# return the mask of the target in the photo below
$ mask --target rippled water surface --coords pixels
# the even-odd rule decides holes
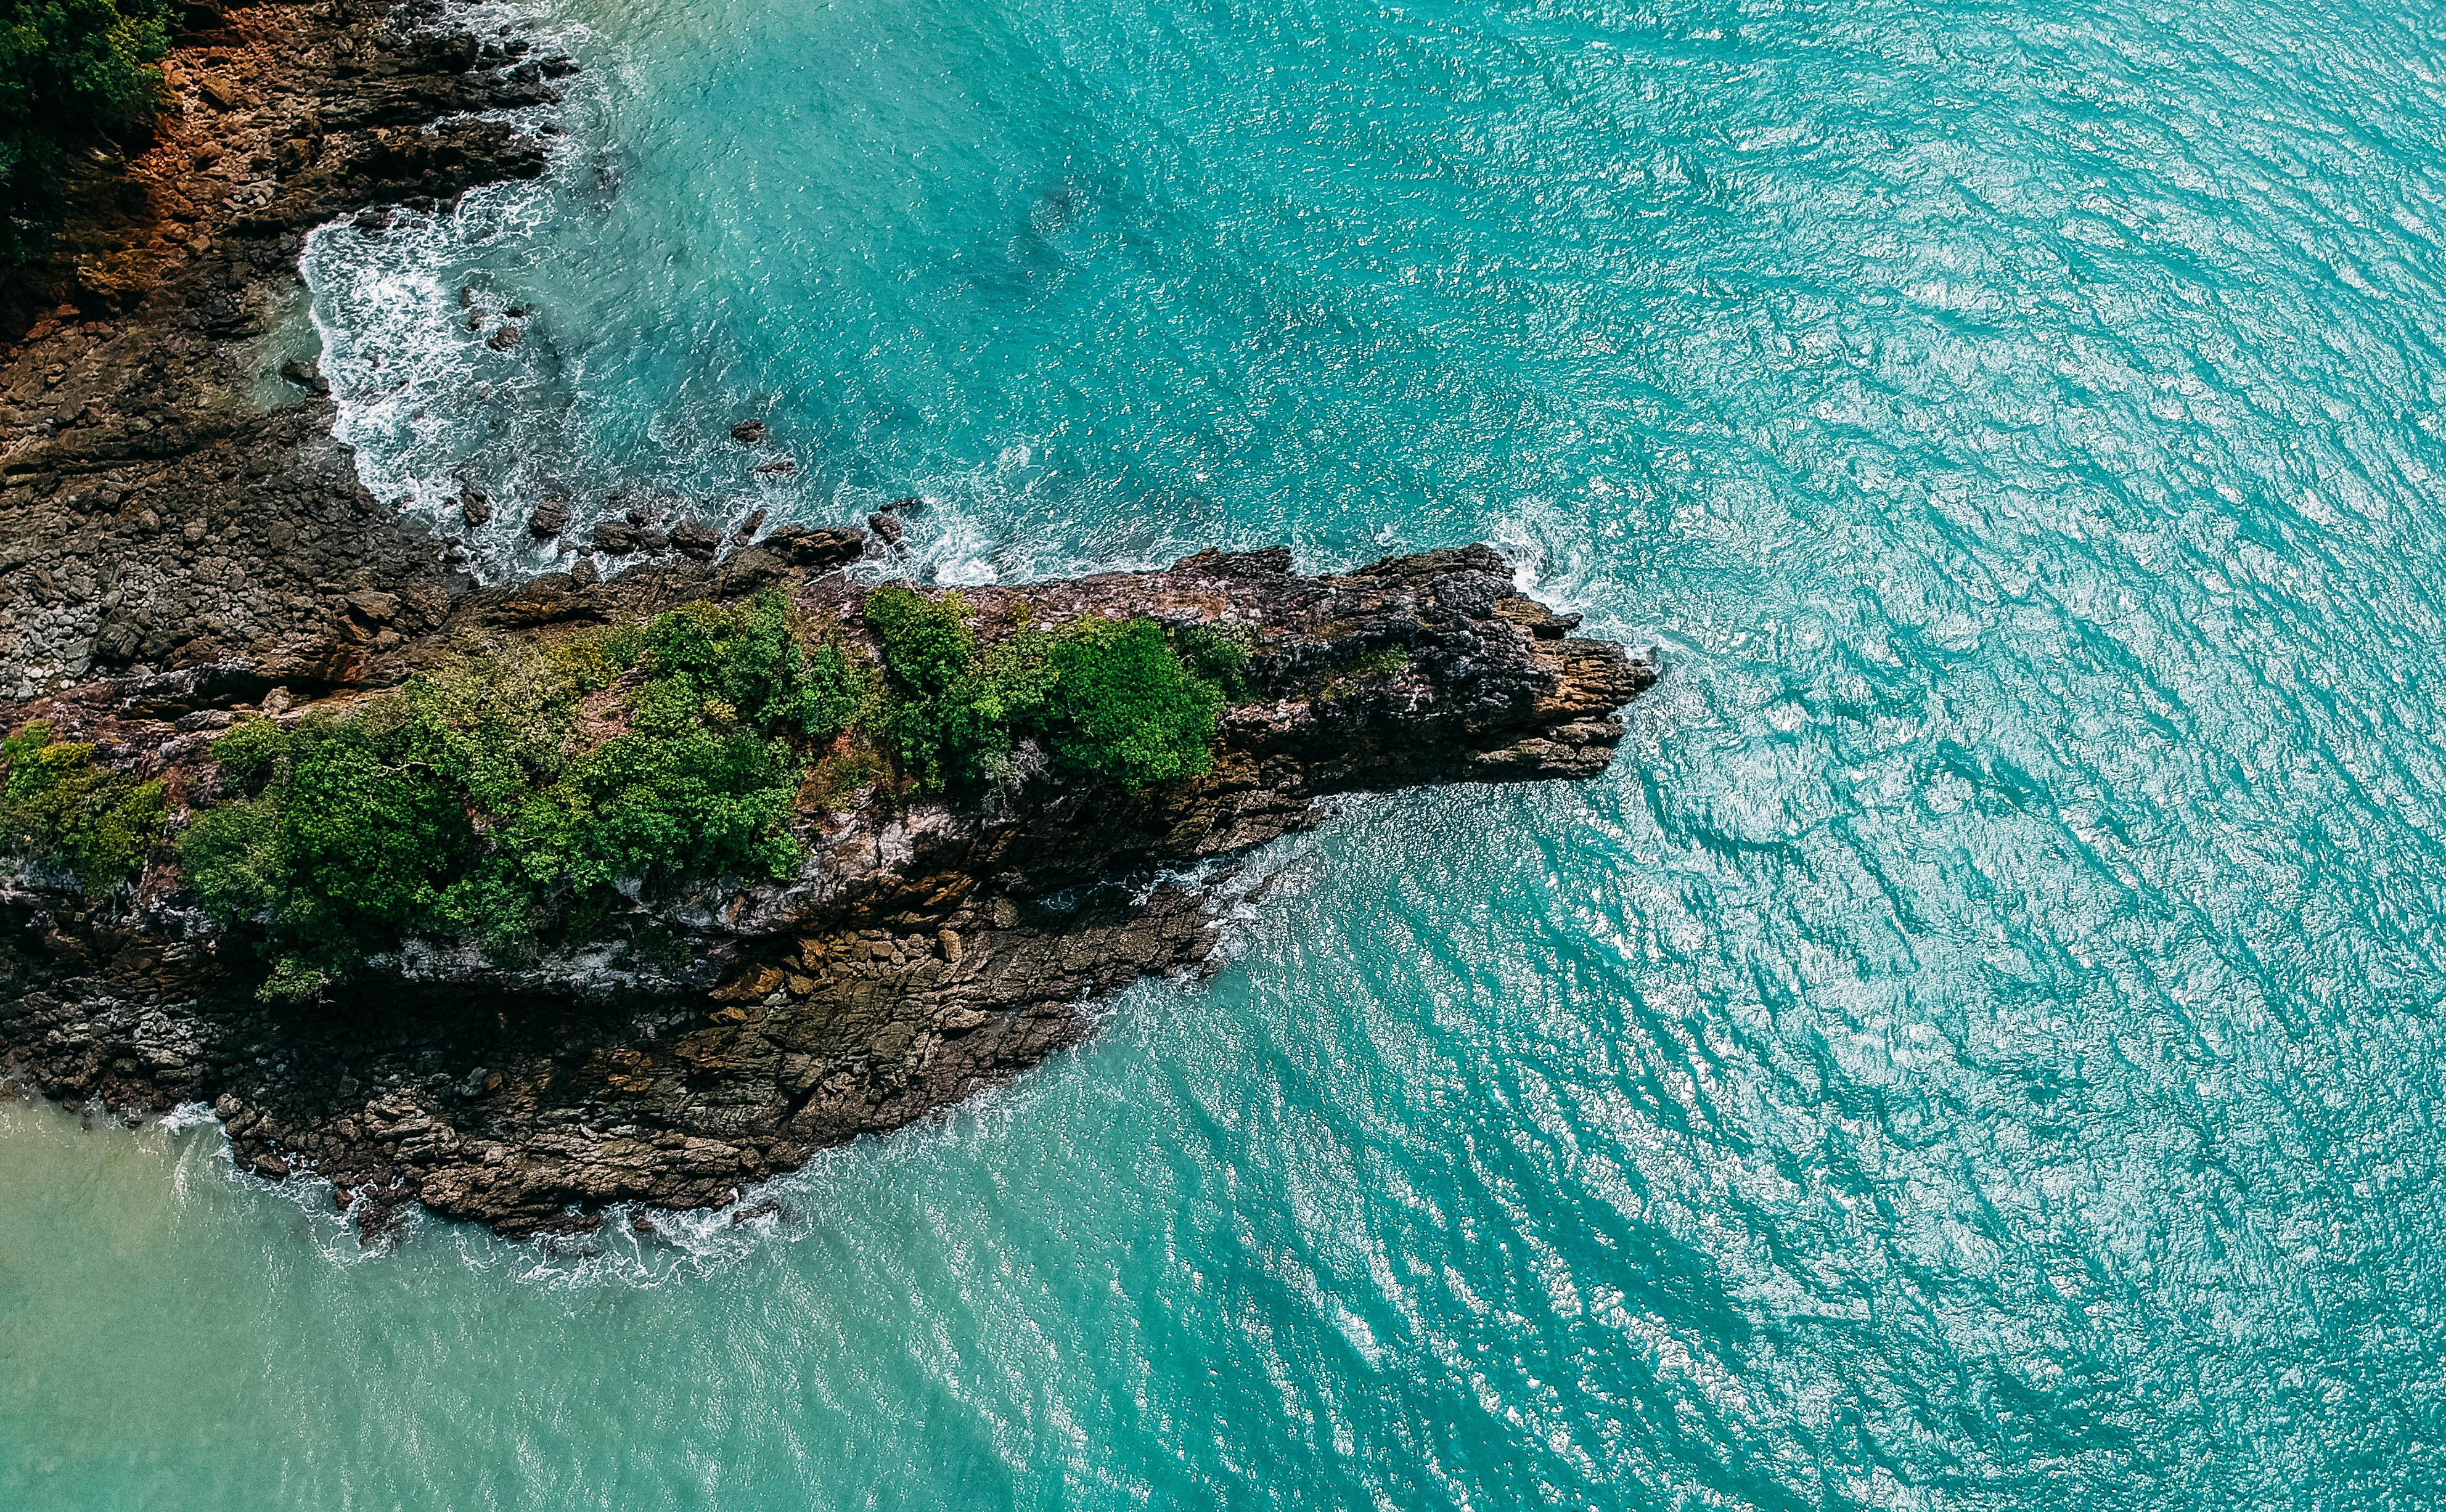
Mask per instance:
[[[536,500],[657,486],[691,513],[840,522],[913,493],[911,572],[951,581],[1154,562],[1206,544],[1292,543],[1309,567],[1485,538],[1599,633],[1661,645],[1669,669],[1608,778],[1578,785],[1365,799],[1263,861],[1286,876],[1234,928],[1219,978],[1125,993],[1101,1040],[943,1124],[833,1153],[777,1187],[785,1216],[545,1253],[432,1222],[368,1257],[317,1205],[231,1176],[211,1125],[134,1133],[0,1105],[0,1504],[33,1507],[2397,1507],[2446,1501],[2446,1189],[2440,1189],[2446,768],[2439,750],[2446,448],[2446,13],[2434,5],[1116,4],[554,0],[585,63],[550,180],[474,197],[455,219],[326,233],[309,254],[318,321],[367,478],[434,518],[470,482],[503,506],[474,548],[488,575],[551,566],[521,527]],[[533,310],[508,352],[467,330],[461,291]]]

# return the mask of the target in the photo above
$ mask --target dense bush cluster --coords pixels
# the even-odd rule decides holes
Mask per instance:
[[[53,742],[54,727],[38,719],[0,744],[0,843],[15,858],[62,863],[74,874],[88,898],[99,898],[137,872],[158,838],[166,814],[162,784],[137,780],[95,765],[91,744]]]
[[[12,217],[22,213],[30,196],[58,173],[65,149],[96,136],[120,133],[145,124],[160,103],[163,84],[159,63],[169,49],[176,9],[171,0],[0,0],[0,263],[11,262],[22,253]]]
[[[1208,746],[1228,695],[1214,678],[1198,674],[1156,621],[1082,616],[1051,633],[1021,625],[987,647],[966,627],[967,607],[956,591],[931,601],[905,588],[886,587],[869,595],[864,611],[883,656],[886,689],[873,724],[876,734],[906,769],[936,788],[995,781],[1007,774],[1016,740],[1036,737],[1059,765],[1134,787],[1202,773],[1212,766]],[[1230,664],[1230,657],[1200,642],[1209,658]]]
[[[956,592],[937,599],[888,586],[864,604],[883,664],[877,677],[830,634],[809,654],[778,593],[734,609],[694,602],[636,627],[421,677],[342,716],[243,723],[215,745],[225,800],[198,816],[179,841],[187,880],[214,917],[257,929],[273,967],[266,996],[310,997],[410,936],[467,940],[506,960],[543,944],[599,939],[623,893],[726,877],[785,879],[803,856],[790,824],[802,788],[829,799],[893,767],[911,783],[941,791],[1007,779],[1017,741],[1034,738],[1059,766],[1134,786],[1204,772],[1224,681],[1245,672],[1246,649],[1212,636],[1181,651],[1155,621],[1085,617],[1050,633],[1022,624],[982,645]]]
[[[805,655],[777,594],[733,610],[694,603],[634,630],[612,633],[517,660],[482,659],[445,674],[425,675],[344,717],[246,723],[214,747],[231,799],[200,815],[179,841],[187,880],[215,917],[258,925],[274,964],[271,996],[309,996],[410,934],[468,939],[509,957],[539,941],[595,938],[623,884],[789,875],[801,852],[787,826],[811,749],[837,737],[858,708],[864,680],[834,643]],[[617,724],[610,739],[589,741],[588,723]]]

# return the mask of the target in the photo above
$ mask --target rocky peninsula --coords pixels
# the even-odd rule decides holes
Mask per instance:
[[[1248,849],[1310,823],[1329,794],[1436,783],[1584,778],[1603,770],[1654,667],[1515,593],[1504,560],[1482,545],[1393,558],[1347,574],[1301,576],[1285,550],[1196,554],[1164,570],[928,595],[892,587],[890,530],[683,526],[621,542],[617,570],[480,589],[358,484],[311,369],[261,344],[294,288],[301,232],[318,222],[542,168],[537,140],[470,113],[540,102],[566,66],[453,27],[443,7],[335,4],[235,9],[172,62],[190,107],[124,175],[150,198],[141,213],[86,219],[70,297],[34,318],[0,370],[0,548],[9,551],[0,625],[12,783],[42,766],[51,841],[27,843],[0,889],[0,1060],[28,1087],[131,1110],[209,1102],[244,1166],[270,1178],[319,1175],[370,1232],[410,1201],[515,1236],[592,1228],[605,1206],[706,1207],[857,1134],[891,1130],[1014,1074],[1091,1032],[1090,1000],[1148,973],[1195,970],[1213,950],[1210,891]]]

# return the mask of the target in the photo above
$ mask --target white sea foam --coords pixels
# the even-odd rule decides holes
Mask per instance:
[[[523,527],[539,495],[535,477],[502,467],[500,457],[536,451],[560,418],[551,344],[538,337],[503,352],[470,332],[459,291],[494,282],[473,271],[487,260],[511,260],[558,214],[557,202],[584,172],[606,85],[594,55],[605,51],[584,26],[555,18],[540,5],[488,3],[467,7],[452,18],[486,36],[513,31],[537,43],[536,54],[566,50],[590,66],[564,82],[562,103],[483,114],[534,133],[547,150],[548,171],[537,180],[483,185],[442,212],[398,208],[362,227],[354,217],[329,222],[310,234],[301,258],[325,375],[339,411],[333,434],[355,449],[359,477],[377,497],[453,536],[460,533],[461,494],[471,485],[495,499],[491,523],[465,532],[465,568],[480,580],[499,581],[563,566],[560,543],[536,542]],[[512,299],[487,287],[492,318]],[[493,446],[495,430],[513,425],[510,448]],[[547,123],[563,125],[567,135],[541,134]]]

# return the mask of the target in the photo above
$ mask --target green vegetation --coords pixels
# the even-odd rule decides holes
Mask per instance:
[[[92,744],[53,742],[54,727],[38,719],[0,744],[0,841],[10,855],[32,860],[62,862],[74,874],[87,898],[99,898],[136,873],[158,839],[166,812],[161,784],[137,780],[94,765]]]
[[[931,788],[956,787],[1002,778],[1017,739],[1038,737],[1059,765],[1133,787],[1201,774],[1213,765],[1209,746],[1227,695],[1215,678],[1200,674],[1155,620],[1082,616],[1051,633],[1023,623],[988,648],[966,628],[967,606],[956,590],[934,601],[896,585],[875,590],[866,600],[865,614],[883,656],[886,687],[871,727],[906,770]],[[1239,651],[1237,663],[1204,641],[1196,644],[1210,664],[1220,664],[1245,688],[1246,649],[1216,637],[1214,643]]]
[[[1110,777],[1130,788],[1203,773],[1213,766],[1208,746],[1225,697],[1216,686],[1192,672],[1157,624],[1146,617],[1121,621],[1088,616],[1073,623],[1051,645],[1054,682],[1043,707],[1043,729],[1056,761],[1076,770]]]
[[[410,934],[464,939],[512,958],[539,942],[581,943],[599,937],[623,884],[672,885],[722,877],[788,877],[802,852],[788,827],[811,749],[838,736],[860,703],[865,682],[836,642],[804,655],[779,594],[732,610],[692,603],[635,630],[611,633],[520,659],[488,658],[423,677],[342,717],[242,724],[214,747],[231,800],[200,815],[179,841],[187,880],[216,919],[258,924],[274,968],[266,996],[309,997]],[[580,724],[601,719],[616,729],[590,745]]]
[[[1156,621],[1085,616],[1048,633],[1018,615],[1001,640],[981,644],[961,596],[883,587],[863,607],[883,663],[877,677],[828,633],[809,654],[780,594],[730,608],[694,602],[634,627],[423,675],[341,716],[242,723],[214,747],[225,800],[198,816],[179,842],[187,881],[216,919],[257,928],[273,970],[262,992],[273,999],[311,997],[411,936],[473,943],[499,959],[604,938],[625,895],[724,878],[788,878],[804,853],[790,825],[803,800],[830,804],[887,776],[936,791],[1007,782],[1016,742],[1035,738],[1062,768],[1135,787],[1204,772],[1227,678],[1245,688],[1246,646],[1218,637],[1176,643]]]
[[[163,95],[160,62],[169,50],[176,7],[171,0],[0,0],[0,266],[23,255],[13,218],[24,212],[32,194],[56,177],[67,147],[146,125]]]
[[[1181,657],[1191,672],[1218,688],[1231,705],[1247,702],[1255,692],[1249,675],[1253,635],[1243,627],[1193,625],[1176,631],[1174,637]]]

